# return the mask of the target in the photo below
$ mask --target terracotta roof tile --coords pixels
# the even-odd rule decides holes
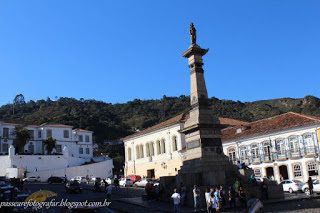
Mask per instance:
[[[187,121],[185,120],[188,120],[190,116],[188,113],[184,113],[177,116],[158,124],[149,128],[133,134],[123,138],[120,139],[122,140],[126,140],[133,137],[151,132],[155,130],[159,129],[172,125],[176,123],[183,123]],[[228,118],[218,117],[218,120],[219,118],[221,124],[224,124],[232,126],[239,125],[244,125],[249,124],[246,122]]]
[[[183,113],[179,115],[163,122],[146,129],[128,136],[120,139],[121,141],[126,140],[133,137],[148,133],[153,131],[159,129],[172,125],[178,123],[182,123],[186,121],[189,117],[189,115],[184,113]]]
[[[81,129],[77,128],[78,129],[73,129],[72,131],[84,132],[88,132],[93,133],[93,131]]]
[[[233,126],[242,125],[246,125],[250,123],[247,122],[238,120],[229,118],[219,117],[217,118],[220,120],[220,124],[223,124]]]
[[[72,129],[73,126],[61,124],[53,123],[44,123],[39,126],[43,126],[58,127],[71,127]]]
[[[231,141],[237,139],[244,138],[252,136],[276,131],[281,130],[302,126],[315,123],[320,123],[320,118],[312,116],[291,112],[289,112],[284,114],[265,119],[260,120],[258,121],[252,122],[246,125],[240,125],[222,130],[222,141],[224,142]],[[237,129],[242,128],[246,129],[237,134]]]

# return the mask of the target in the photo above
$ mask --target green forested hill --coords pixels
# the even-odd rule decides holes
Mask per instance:
[[[46,122],[51,122],[71,125],[77,128],[81,128],[94,131],[95,139],[96,143],[101,143],[103,140],[116,139],[132,133],[137,129],[141,130],[151,126],[181,113],[189,110],[189,96],[171,97],[164,96],[161,100],[136,100],[121,104],[111,104],[93,100],[77,100],[73,98],[61,98],[57,101],[53,101],[49,99],[43,100],[24,102],[24,97],[19,99],[12,104],[3,105],[0,109],[0,120],[21,120],[34,122],[40,124]],[[248,121],[253,121],[281,114],[285,112],[292,111],[320,117],[320,99],[312,96],[305,96],[307,97],[297,99],[287,98],[249,102],[245,102],[226,100],[222,100],[212,97],[210,103],[214,115]]]

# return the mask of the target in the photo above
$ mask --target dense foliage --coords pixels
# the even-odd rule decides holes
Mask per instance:
[[[47,122],[71,125],[75,127],[94,131],[95,141],[101,144],[103,141],[117,139],[133,133],[137,129],[142,130],[181,113],[189,111],[189,96],[171,97],[164,96],[159,100],[141,100],[137,99],[121,104],[112,104],[94,100],[77,100],[73,98],[61,98],[55,101],[49,99],[43,100],[25,102],[23,95],[19,94],[15,99],[14,104],[3,105],[0,109],[0,120],[17,120],[34,122],[39,124]],[[297,99],[287,98],[249,102],[244,102],[228,100],[221,100],[213,97],[209,100],[214,115],[248,121],[253,121],[281,114],[285,112],[292,111],[320,117],[320,99],[312,96],[305,96],[307,97]]]

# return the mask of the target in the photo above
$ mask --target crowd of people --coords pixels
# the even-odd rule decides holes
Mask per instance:
[[[239,207],[247,210],[249,206],[247,205],[246,194],[239,180],[237,178],[233,185],[226,190],[224,186],[220,186],[213,188],[206,188],[204,195],[206,205],[206,209],[208,213],[217,212],[217,213],[222,212],[227,208],[231,209],[235,209]],[[175,188],[173,193],[171,197],[173,199],[174,207],[174,212],[180,213],[182,205],[184,205],[186,197],[187,187],[181,183],[180,188]],[[201,200],[202,194],[200,188],[195,184],[192,191],[194,204],[194,211],[204,211]]]

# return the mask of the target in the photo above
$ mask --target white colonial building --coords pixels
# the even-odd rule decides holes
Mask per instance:
[[[47,123],[39,125],[34,125],[18,122],[8,122],[0,121],[0,163],[0,176],[6,176],[10,178],[14,177],[31,176],[37,176],[41,181],[45,181],[51,176],[64,176],[70,179],[76,176],[91,176],[105,178],[113,176],[113,160],[105,156],[100,156],[98,159],[93,157],[92,131],[77,129],[72,129],[72,126],[60,124],[51,124]],[[24,153],[15,153],[15,149],[13,146],[13,141],[15,137],[14,133],[15,127],[22,125],[29,130],[30,139],[24,147]],[[52,153],[47,153],[45,146],[43,145],[43,141],[49,137],[56,139],[56,145]]]
[[[222,136],[224,153],[235,163],[239,161],[251,167],[257,177],[272,177],[279,182],[282,179],[297,179],[306,182],[309,177],[317,178],[319,169],[319,145],[320,119],[316,117],[290,112],[281,115],[261,120],[247,124],[225,129],[222,132]]]
[[[309,176],[314,178],[318,177],[319,163],[319,149],[320,119],[316,117],[290,112],[278,116],[249,123],[227,118],[219,118],[221,124],[230,126],[222,130],[222,134],[223,148],[224,152],[235,164],[239,161],[246,164],[253,169],[257,177],[272,177],[279,182],[282,176],[283,179],[299,179],[305,182]],[[180,132],[189,116],[188,114],[182,114],[173,118],[142,131],[126,137],[122,139],[125,145],[125,175],[135,174],[142,176],[158,178],[162,176],[173,176],[177,174],[183,162],[185,153],[185,140],[184,135]]]
[[[121,139],[125,145],[125,175],[135,174],[141,176],[158,178],[162,176],[175,176],[182,165],[185,150],[185,141],[184,134],[179,131],[184,128],[185,121],[189,118],[189,114],[181,114],[177,116],[147,129]],[[233,119],[223,118],[219,118],[220,122],[228,126],[231,126],[243,124],[247,124],[246,122],[238,121]]]
[[[62,154],[62,151],[65,146],[67,147],[69,151],[71,156],[78,157],[85,159],[86,161],[90,161],[93,156],[92,139],[92,131],[77,129],[72,130],[72,126],[60,124],[53,124],[46,123],[39,125],[28,125],[24,127],[29,130],[30,140],[26,144],[24,148],[24,153],[35,154],[46,154],[46,150],[43,145],[43,141],[49,137],[56,139],[55,153]],[[1,138],[0,147],[0,153],[4,154],[8,154],[8,148],[13,144],[13,140],[15,136],[14,131],[16,126],[23,125],[19,122],[6,122],[0,121],[0,134]]]

